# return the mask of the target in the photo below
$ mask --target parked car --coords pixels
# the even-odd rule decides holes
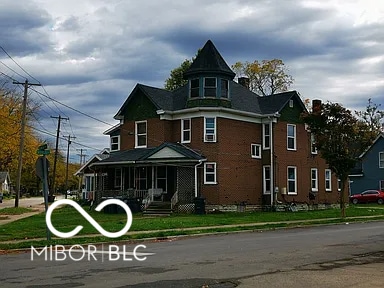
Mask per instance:
[[[379,204],[383,204],[384,202],[384,191],[374,190],[367,190],[359,194],[352,195],[349,197],[351,202],[354,204],[361,203],[376,202]]]

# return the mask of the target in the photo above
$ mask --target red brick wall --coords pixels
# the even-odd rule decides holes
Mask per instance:
[[[296,151],[291,151],[287,150],[287,124],[292,124],[285,122],[279,122],[274,125],[274,131],[273,136],[275,151],[275,171],[276,173],[275,186],[279,187],[280,192],[282,187],[287,187],[287,166],[297,166],[297,195],[282,195],[279,192],[278,199],[282,201],[294,201],[302,203],[314,204],[321,203],[335,203],[339,196],[337,188],[337,178],[332,174],[331,186],[332,184],[332,192],[325,192],[325,169],[328,167],[324,159],[321,158],[320,155],[312,155],[310,149],[310,135],[305,129],[304,124],[296,124]],[[309,200],[309,191],[311,191],[311,168],[318,168],[318,191],[314,200]]]

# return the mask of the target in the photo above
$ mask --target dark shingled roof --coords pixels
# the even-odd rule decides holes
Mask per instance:
[[[195,59],[188,70],[183,74],[184,78],[195,74],[204,73],[214,73],[225,74],[229,76],[233,79],[236,74],[232,71],[223,58],[214,45],[211,40],[208,40]]]
[[[191,160],[200,160],[205,158],[202,155],[195,151],[187,147],[180,144],[174,143],[165,142],[160,145],[161,146],[149,148],[139,148],[127,150],[112,152],[110,153],[109,157],[95,164],[96,165],[101,165],[110,163],[127,162],[138,162],[147,160],[151,156],[165,147],[167,147],[179,153],[187,158]]]
[[[275,94],[268,96],[258,97],[258,101],[262,112],[264,114],[272,114],[276,112],[280,112],[285,106],[288,102],[288,101],[294,97],[299,97],[297,92],[295,91],[287,91],[289,92],[284,92]],[[299,102],[302,103],[301,99],[299,99]],[[305,109],[304,105],[302,104],[303,108]]]

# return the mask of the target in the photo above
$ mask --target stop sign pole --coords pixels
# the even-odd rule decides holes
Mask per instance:
[[[50,152],[51,151],[47,148],[47,144],[44,144],[38,147],[37,154],[39,155],[43,155],[37,159],[36,166],[36,173],[39,178],[43,181],[43,191],[45,207],[45,213],[47,213],[48,207],[48,172],[49,162],[47,158],[46,157]],[[46,228],[47,240],[50,241],[50,232],[48,228],[49,227]]]

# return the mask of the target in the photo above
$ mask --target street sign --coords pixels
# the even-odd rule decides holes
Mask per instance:
[[[46,143],[41,145],[38,147],[38,150],[45,150],[49,147],[48,146]]]
[[[49,155],[50,154],[50,150],[39,150],[41,149],[37,150],[37,154],[40,155]]]

